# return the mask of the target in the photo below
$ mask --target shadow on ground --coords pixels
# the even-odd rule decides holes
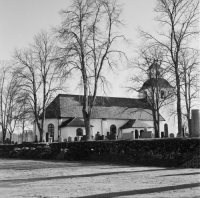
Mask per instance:
[[[156,188],[145,189],[135,190],[128,191],[116,192],[106,193],[102,194],[90,195],[79,197],[80,198],[115,198],[119,196],[127,196],[143,194],[155,193],[159,193],[169,191],[184,189],[191,188],[199,187],[200,185],[200,183],[194,183],[190,184],[185,184],[173,186],[169,186]]]

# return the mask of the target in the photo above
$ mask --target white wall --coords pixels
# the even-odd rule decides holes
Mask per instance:
[[[105,135],[107,135],[107,132],[110,132],[110,127],[111,125],[115,125],[116,126],[118,138],[121,138],[122,136],[120,128],[121,127],[129,120],[113,120],[109,119],[106,121],[106,125],[105,130],[106,131]]]
[[[165,100],[165,105],[162,105],[164,106],[160,108],[160,113],[166,121],[161,123],[161,127],[160,131],[162,132],[163,131],[164,133],[164,125],[165,123],[168,124],[168,132],[169,134],[172,133],[176,136],[178,132],[177,118],[174,114],[173,116],[172,113],[176,112],[176,102],[171,102],[170,104],[170,98],[169,100]],[[170,91],[171,91],[170,89],[166,88],[162,88],[162,90],[164,90],[166,94]],[[149,95],[149,90],[148,89],[146,90]]]
[[[121,139],[122,137],[122,130],[120,130],[120,127],[124,125],[128,120],[120,120],[108,119],[104,120],[100,119],[91,119],[91,125],[95,126],[93,127],[92,128],[92,136],[96,137],[95,136],[95,133],[96,135],[98,131],[102,135],[107,135],[107,132],[110,132],[110,127],[111,125],[115,125],[117,130],[118,139]],[[64,121],[68,119],[69,118],[66,118],[61,120],[55,119],[46,119],[45,126],[45,136],[46,138],[46,133],[48,130],[48,126],[49,124],[53,124],[54,126],[54,141],[57,141],[58,139],[58,135],[60,135],[58,130],[58,126]],[[76,137],[76,132],[77,128],[82,128],[83,130],[84,136],[85,134],[85,128],[83,127],[64,127],[62,128],[61,129],[61,137],[64,139],[68,139],[69,135],[74,141],[74,137]],[[123,131],[124,133],[128,133],[137,129],[135,128],[133,129],[123,129]],[[141,121],[153,127],[153,121],[143,121],[143,120]],[[160,125],[161,129],[160,131],[164,131],[164,124],[167,123],[162,121]],[[39,132],[37,126],[36,129],[36,134],[38,137],[38,141],[39,139]],[[152,132],[154,136],[154,128],[149,128],[148,131],[152,131]],[[138,132],[140,132],[141,128],[137,128]],[[169,123],[168,126],[170,129]]]
[[[160,121],[160,132],[159,137],[161,137],[161,132],[164,132],[164,124],[167,122],[165,121]],[[142,120],[142,122],[145,122],[143,123],[150,125],[148,126],[154,127],[153,122],[154,121],[144,121]],[[153,128],[147,128],[148,131],[152,131],[153,137],[155,136],[155,129]]]
[[[95,126],[93,128],[93,135],[94,137],[97,132],[100,132],[101,135],[105,135],[106,136],[108,131],[109,133],[110,131],[110,127],[111,125],[115,125],[116,126],[117,134],[117,135],[121,135],[120,132],[119,128],[125,124],[128,120],[118,120],[108,119],[104,120],[100,119],[92,119],[91,121],[91,125]]]
[[[81,128],[83,131],[83,135],[86,135],[85,130],[85,128],[83,127],[82,127],[65,127],[61,128],[61,136],[63,139],[63,141],[66,137],[67,141],[69,136],[70,136],[74,142],[74,138],[76,137],[76,130],[79,128]]]
[[[133,132],[135,138],[135,132],[137,129],[138,133],[138,139],[140,135],[140,131],[143,130],[144,132],[144,128],[129,128],[127,129],[123,129],[122,131],[123,135],[124,133],[129,133],[129,134]],[[149,128],[146,130],[151,131],[152,131],[152,135],[153,134],[153,130],[155,129]],[[121,136],[123,137],[125,136]],[[150,122],[150,121],[149,120],[149,122]]]
[[[48,126],[49,124],[53,124],[54,126],[54,141],[57,141],[58,139],[58,124],[59,120],[57,119],[46,119],[45,122],[44,130],[45,134],[45,140],[46,138],[46,134],[48,131]],[[34,128],[34,131],[36,131],[36,134],[38,138],[38,142],[40,140],[40,136],[39,131],[37,125],[35,130]]]
[[[125,139],[135,139],[135,132],[129,133],[125,133],[123,132],[122,138]]]
[[[101,135],[103,135],[102,130],[102,119],[91,119],[91,125],[95,126],[93,127],[92,128],[92,136],[96,137],[95,136],[95,133],[96,135],[98,131]]]
[[[168,124],[168,132],[169,134],[172,133],[176,136],[178,132],[177,116],[173,114],[172,116],[172,112],[176,112],[176,106],[175,102],[172,103],[162,107],[160,110],[160,114],[163,116],[166,121],[164,122],[163,123],[163,127],[162,131],[164,132],[164,125],[165,123]]]

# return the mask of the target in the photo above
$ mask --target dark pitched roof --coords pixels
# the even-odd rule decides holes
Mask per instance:
[[[69,127],[85,127],[84,122],[84,121],[78,118],[71,118],[61,123],[60,127],[59,125],[60,128],[68,126]],[[91,127],[93,127],[92,124]]]
[[[136,119],[149,120],[153,120],[151,113],[150,106],[146,99],[137,99],[125,98],[109,97],[105,97],[97,96],[95,105],[93,108],[91,118],[95,119],[99,118],[116,119]],[[82,112],[82,110],[83,96],[77,95],[59,94],[46,109],[46,118],[72,118],[76,117],[81,118],[83,117]],[[162,117],[161,120],[165,120]],[[145,109],[144,111],[142,110]]]
[[[153,86],[153,87],[166,88],[173,88],[169,83],[168,81],[162,78],[157,78],[159,79],[153,78],[148,79],[146,82],[145,82],[140,90],[148,89],[149,88]]]
[[[136,128],[154,128],[149,125],[141,121],[134,119],[132,120],[130,120],[121,127],[119,128],[121,129]]]
[[[62,124],[58,127],[61,128],[66,126],[75,118],[71,118],[61,123]]]

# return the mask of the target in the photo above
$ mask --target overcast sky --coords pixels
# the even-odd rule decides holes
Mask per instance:
[[[28,43],[31,43],[34,35],[38,33],[41,29],[50,30],[52,26],[58,26],[61,22],[61,18],[59,14],[59,10],[67,8],[70,2],[69,0],[0,0],[0,60],[10,60],[12,56],[12,52],[14,48],[22,48],[26,47]],[[133,44],[138,44],[137,32],[136,30],[139,26],[144,29],[151,31],[155,25],[154,19],[155,15],[154,8],[157,0],[120,0],[120,2],[124,4],[123,19],[127,27],[122,30],[128,39],[132,40]],[[123,83],[127,77],[126,71],[120,73],[116,81],[116,76],[111,78],[111,82],[113,86],[112,92],[108,95],[113,96],[124,96],[125,91],[122,87]]]

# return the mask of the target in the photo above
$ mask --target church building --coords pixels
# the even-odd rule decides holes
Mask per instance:
[[[152,75],[143,85],[141,89],[139,90],[137,98],[104,97],[100,96],[97,96],[92,112],[91,119],[91,128],[93,139],[95,139],[97,135],[109,139],[109,137],[114,137],[114,139],[125,139],[150,138],[155,138],[155,133],[151,105],[148,97],[149,91],[149,86],[154,86],[155,77]],[[86,135],[84,126],[84,122],[82,112],[82,108],[83,96],[79,95],[63,94],[59,94],[49,105],[46,110],[46,116],[44,130],[46,134],[46,141],[49,137],[53,141],[57,141],[61,138],[66,141],[79,141]],[[177,131],[176,121],[170,114],[171,109],[175,108],[173,103],[169,103],[169,105],[163,106],[160,110],[159,121],[160,119],[160,132],[159,137],[161,137],[161,132],[164,132],[164,128],[167,126],[169,133],[176,135]],[[159,96],[161,100],[168,95],[173,88],[164,78],[159,78],[156,84],[157,88],[159,88]],[[35,124],[33,132],[39,137],[39,132]]]

